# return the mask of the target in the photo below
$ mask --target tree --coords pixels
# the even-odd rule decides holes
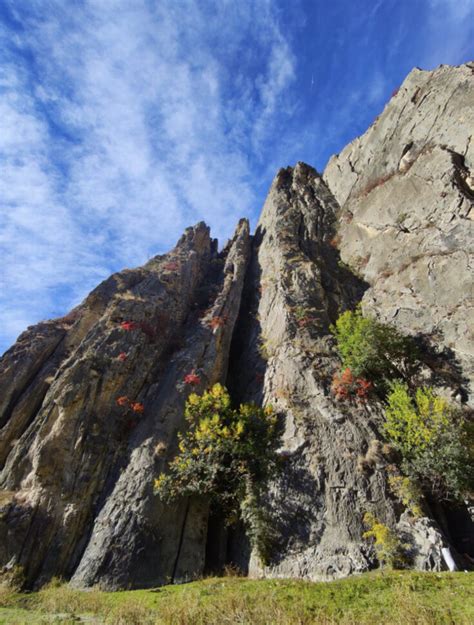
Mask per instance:
[[[342,361],[342,370],[349,369],[354,378],[364,378],[372,382],[376,388],[385,393],[389,380],[402,377],[414,362],[417,356],[417,351],[412,339],[404,336],[393,326],[383,324],[370,317],[364,317],[360,306],[354,311],[347,311],[341,314],[331,330],[336,340],[338,353]]]
[[[468,423],[456,409],[445,399],[435,394],[434,390],[429,387],[418,388],[412,398],[406,384],[399,382],[391,384],[391,390],[387,398],[386,417],[384,428],[385,435],[402,456],[402,469],[406,475],[415,480],[421,485],[424,491],[442,499],[460,499],[473,488],[473,436]]]
[[[155,491],[163,501],[170,502],[182,497],[195,495],[204,496],[221,511],[229,525],[242,518],[248,529],[251,542],[265,562],[268,558],[268,525],[260,508],[262,490],[277,470],[278,458],[276,451],[280,444],[280,430],[277,418],[271,407],[262,408],[252,404],[243,404],[237,409],[232,408],[229,393],[222,385],[217,384],[200,396],[194,393],[189,396],[185,408],[185,417],[188,424],[188,430],[179,434],[178,454],[171,462],[166,473],[162,473],[155,481]]]

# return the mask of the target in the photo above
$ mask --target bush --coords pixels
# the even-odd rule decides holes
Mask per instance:
[[[396,533],[387,526],[379,521],[372,513],[369,512],[364,515],[364,523],[368,529],[362,536],[366,539],[373,539],[373,543],[377,558],[382,566],[386,566],[390,568],[405,568],[407,558],[405,553],[407,546],[402,544]]]
[[[342,361],[342,369],[349,369],[355,378],[365,378],[371,381],[381,389],[386,389],[388,380],[402,377],[416,359],[416,349],[413,342],[410,338],[402,336],[394,327],[383,324],[370,317],[364,317],[359,305],[355,311],[347,311],[341,314],[337,320],[335,326],[331,326],[331,330],[337,340],[337,349]]]
[[[161,474],[155,481],[155,491],[163,501],[170,502],[180,497],[196,495],[204,496],[223,513],[228,523],[232,523],[241,518],[246,524],[252,544],[262,558],[266,559],[263,515],[258,512],[263,488],[277,469],[278,461],[276,450],[280,445],[280,429],[275,415],[271,407],[261,408],[252,404],[244,404],[237,410],[232,408],[228,392],[222,385],[216,384],[202,395],[191,394],[186,403],[185,416],[189,426],[187,432],[179,434],[179,452],[169,466],[169,474]]]
[[[355,378],[350,369],[346,368],[342,372],[334,374],[331,386],[331,390],[335,397],[339,400],[357,399],[360,401],[366,401],[368,398],[372,388],[372,383],[362,378]]]
[[[436,395],[432,388],[417,388],[414,398],[410,396],[407,385],[398,382],[391,385],[391,391],[387,398],[386,419],[384,431],[391,443],[402,454],[402,469],[405,474],[419,483],[426,492],[443,499],[460,499],[472,488],[473,480],[472,455],[472,436],[469,432],[467,424],[460,414],[443,398]]]
[[[392,475],[388,477],[388,483],[392,492],[402,504],[406,507],[413,517],[418,518],[423,516],[422,501],[422,492],[416,483],[411,479],[405,476],[399,475]]]

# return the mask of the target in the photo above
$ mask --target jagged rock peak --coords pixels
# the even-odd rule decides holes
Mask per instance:
[[[203,573],[207,509],[200,501],[171,508],[161,505],[152,492],[153,480],[176,450],[176,431],[183,426],[184,403],[190,389],[182,380],[193,370],[200,381],[196,391],[225,380],[231,336],[239,308],[244,277],[250,253],[249,223],[241,221],[231,242],[220,254],[210,238],[208,227],[202,223],[187,230],[172,252],[156,257],[142,267],[116,273],[96,288],[78,309],[78,314],[50,326],[42,323],[30,329],[20,345],[8,350],[0,364],[7,373],[0,381],[1,398],[6,398],[0,435],[0,487],[4,493],[0,521],[0,565],[22,565],[29,585],[40,584],[55,575],[72,577],[77,585],[100,583],[110,588],[154,585],[170,579],[180,580]],[[222,323],[211,325],[216,316]]]
[[[395,92],[383,111],[364,134],[352,141],[338,154],[331,158],[324,172],[324,178],[341,206],[349,199],[364,196],[372,186],[381,184],[385,178],[405,172],[417,159],[436,148],[447,149],[459,155],[467,168],[474,168],[474,144],[472,140],[473,114],[472,100],[474,79],[474,62],[455,67],[443,65],[433,71],[413,70]],[[464,181],[471,175],[466,172],[459,172]]]
[[[179,249],[184,251],[193,249],[195,250],[207,248],[211,244],[210,229],[202,220],[194,226],[186,228],[185,231],[176,244],[175,251]],[[216,240],[211,240],[214,248],[217,244]]]
[[[370,404],[338,402],[331,392],[331,379],[340,366],[330,328],[341,312],[361,302],[375,316],[417,336],[431,358],[424,371],[427,382],[466,401],[467,378],[474,373],[472,326],[473,185],[474,63],[455,68],[442,67],[432,72],[413,71],[368,131],[329,161],[323,176],[303,162],[279,171],[272,184],[253,238],[247,220],[240,220],[234,235],[221,251],[203,221],[187,229],[171,252],[156,256],[143,266],[115,273],[93,290],[83,303],[64,317],[30,327],[0,361],[0,566],[23,566],[29,586],[39,585],[57,574],[80,586],[99,584],[107,588],[146,587],[202,576],[211,553],[220,564],[232,561],[254,574],[329,579],[368,569],[375,563],[363,535],[363,516],[367,510],[414,542],[416,568],[442,568],[441,548],[451,543],[466,551],[465,537],[426,518],[416,521],[405,515],[387,487],[387,456],[379,443],[384,408],[376,401]],[[184,404],[191,389],[185,380],[192,371],[197,393],[217,382],[227,383],[234,400],[273,404],[284,424],[282,455],[284,471],[269,487],[264,504],[273,515],[278,545],[270,564],[265,569],[249,551],[245,537],[215,525],[205,500],[187,499],[167,507],[152,494],[153,478],[167,467],[177,450],[177,432],[185,426]]]
[[[319,242],[329,242],[335,233],[336,215],[339,209],[338,205],[320,174],[312,167],[302,162],[298,162],[295,167],[289,167],[279,170],[273,181],[262,211],[258,224],[256,235],[257,241],[262,233],[266,232],[267,236],[301,237],[300,245]]]

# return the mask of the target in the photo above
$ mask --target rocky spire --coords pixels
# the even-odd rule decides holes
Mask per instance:
[[[379,441],[384,408],[378,403],[337,402],[330,390],[333,373],[340,367],[330,329],[339,314],[359,302],[375,316],[417,336],[424,355],[426,381],[468,405],[472,400],[468,381],[473,376],[472,309],[472,206],[474,198],[473,63],[456,68],[441,67],[433,72],[413,71],[368,131],[331,160],[322,176],[303,162],[279,171],[273,182],[254,237],[250,237],[248,223],[242,219],[230,243],[220,252],[203,222],[187,230],[171,253],[154,257],[142,267],[113,274],[67,316],[28,328],[0,361],[0,567],[22,566],[29,586],[38,585],[57,574],[82,587],[99,583],[106,588],[146,587],[200,576],[206,565],[206,545],[221,564],[229,559],[254,574],[329,579],[368,569],[374,564],[362,535],[364,514],[369,511],[407,536],[415,547],[415,567],[441,569],[441,547],[454,539],[429,518],[408,522],[386,485],[388,454]],[[238,531],[229,536],[208,516],[208,506],[196,498],[165,506],[152,494],[153,479],[176,453],[177,431],[184,426],[184,404],[190,390],[201,391],[218,381],[227,382],[234,400],[273,404],[283,422],[282,474],[270,487],[263,503],[272,516],[277,541],[269,566],[261,566]]]
[[[115,274],[96,289],[70,317],[30,328],[2,360],[4,370],[2,397],[8,395],[2,430],[3,470],[0,475],[0,487],[9,493],[10,500],[0,520],[0,562],[22,565],[29,583],[40,583],[55,575],[70,577],[75,571],[75,582],[89,584],[100,582],[107,587],[145,586],[202,572],[207,508],[192,501],[172,509],[164,509],[152,494],[153,479],[175,451],[177,430],[182,426],[185,399],[191,387],[182,381],[192,370],[196,374],[196,391],[225,378],[230,339],[237,314],[249,252],[249,224],[243,219],[227,248],[219,254],[206,226],[201,223],[187,230],[171,253],[154,258],[143,267]]]

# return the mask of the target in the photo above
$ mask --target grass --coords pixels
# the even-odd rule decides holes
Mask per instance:
[[[427,573],[392,571],[371,573],[329,583],[314,583],[297,580],[252,580],[236,577],[210,578],[180,586],[168,586],[157,589],[108,593],[97,590],[83,591],[74,590],[65,585],[53,584],[36,593],[20,593],[0,588],[0,624],[21,625],[88,623],[94,625],[308,625],[465,625],[474,623],[474,573]]]

